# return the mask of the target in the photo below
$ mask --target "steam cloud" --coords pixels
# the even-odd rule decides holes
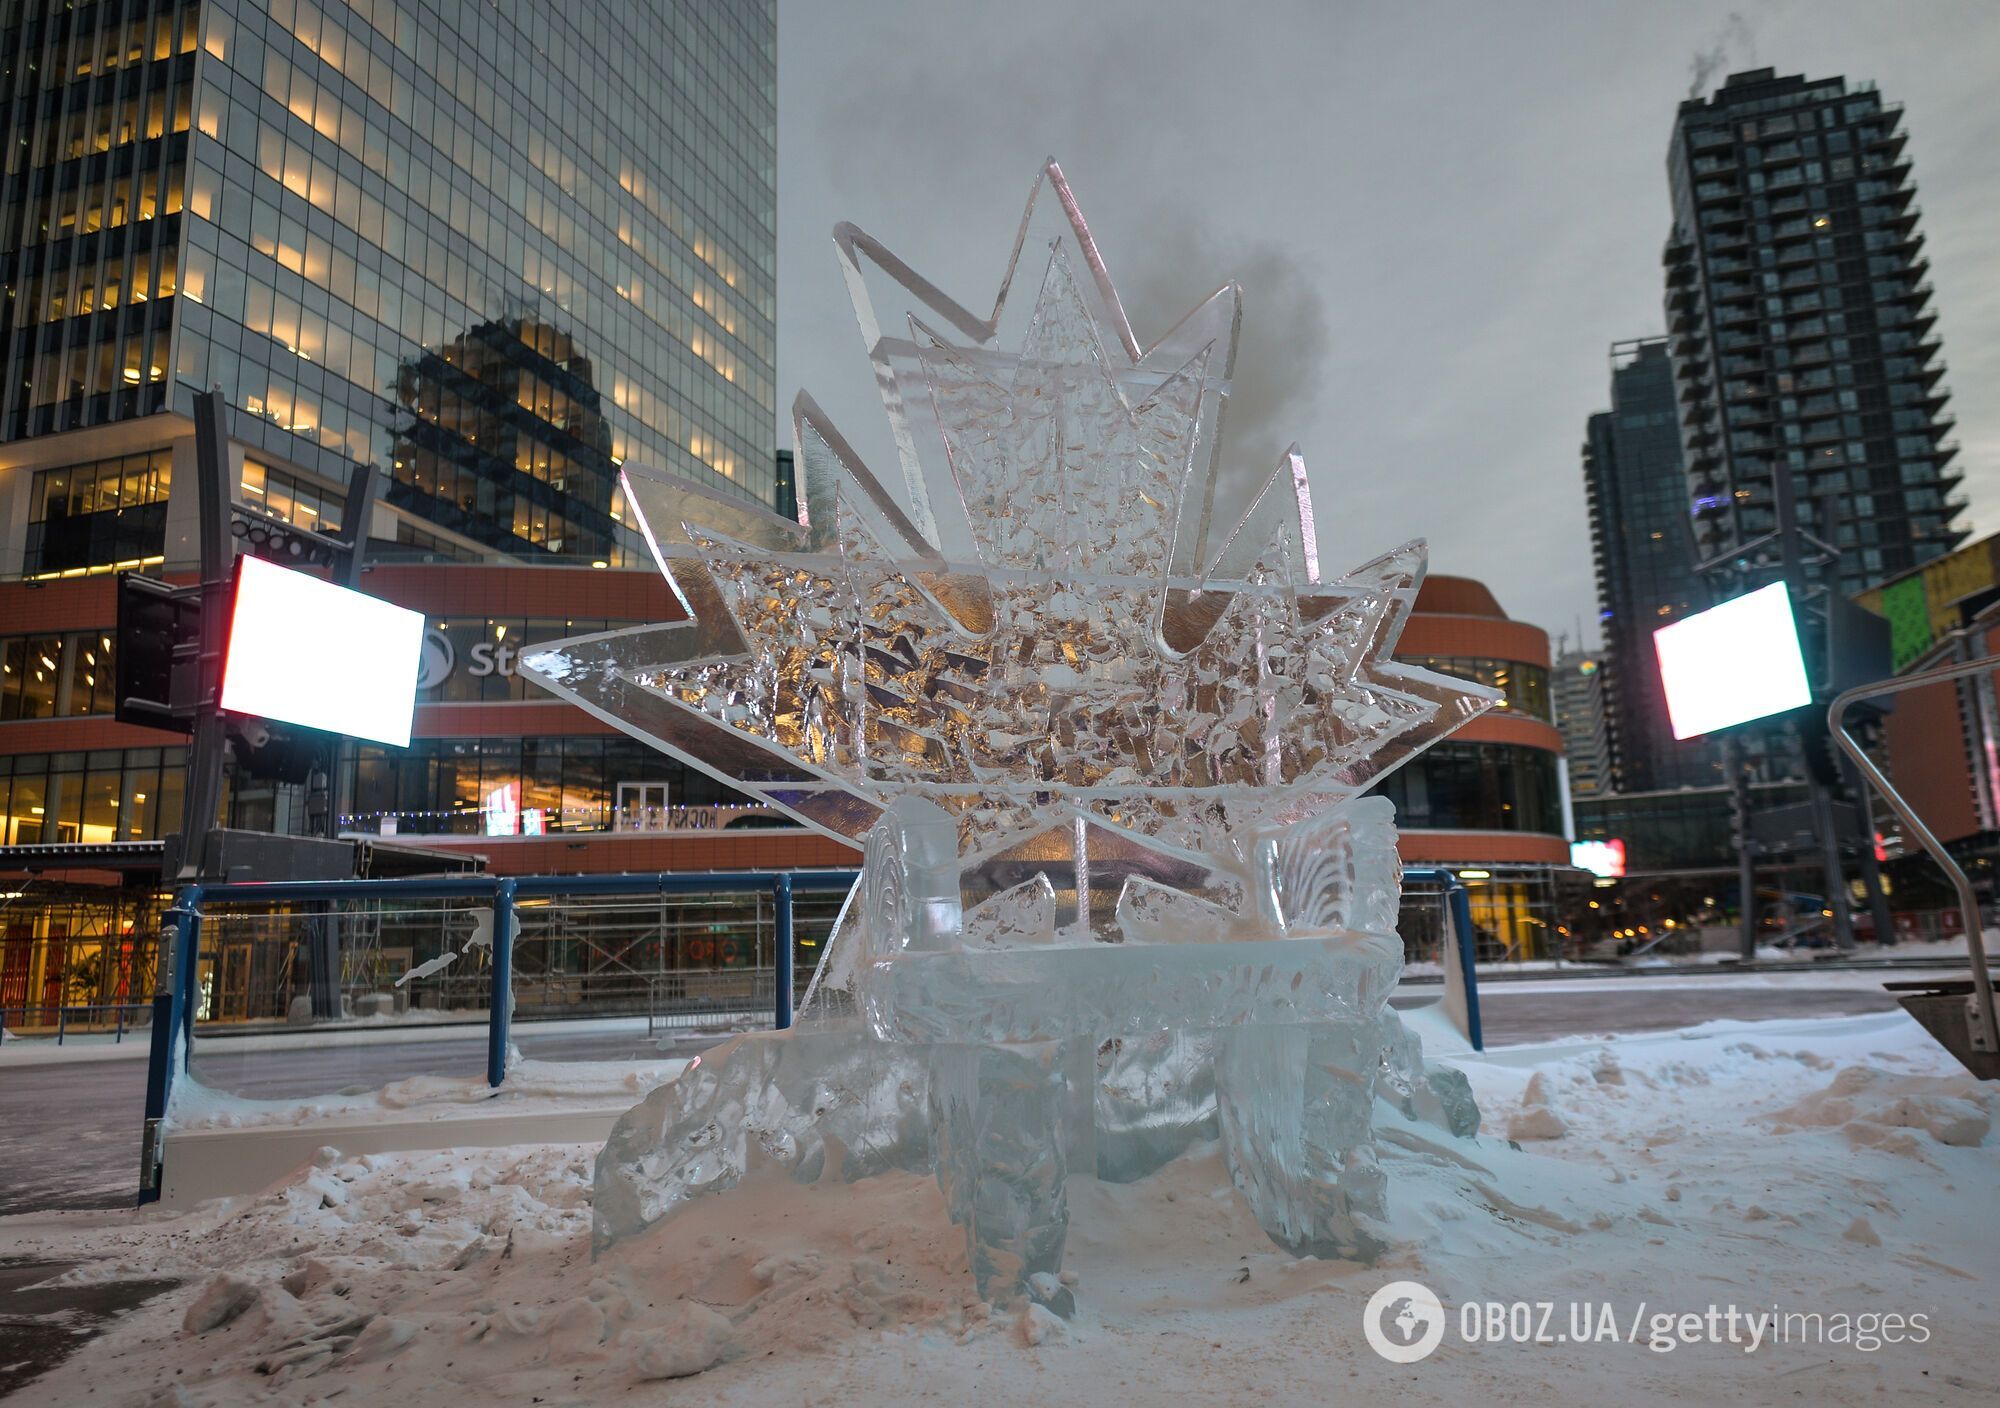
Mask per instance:
[[[1708,47],[1695,53],[1690,60],[1689,68],[1691,80],[1687,95],[1690,100],[1703,97],[1717,76],[1726,72],[1730,66],[1732,54],[1741,54],[1749,67],[1756,67],[1756,40],[1752,27],[1740,12],[1731,12]]]
[[[1185,106],[1205,101],[1207,66],[1243,39],[1232,26],[1214,22],[1195,35],[1190,21],[1168,26],[1099,25],[1095,30],[1073,29],[1062,44],[953,46],[951,63],[928,62],[910,72],[894,96],[898,110],[949,115],[949,120],[883,123],[879,98],[857,82],[823,112],[843,184],[861,190],[921,184],[932,192],[942,223],[936,230],[871,230],[922,268],[926,239],[956,228],[968,206],[991,209],[995,182],[1008,192],[1047,153],[1063,161],[1087,213],[1116,208],[1096,229],[1126,312],[1142,345],[1156,339],[1222,284],[1234,278],[1243,288],[1244,317],[1218,469],[1218,490],[1262,484],[1286,446],[1304,435],[1311,398],[1325,385],[1330,343],[1326,310],[1310,251],[1273,242],[1266,235],[1242,236],[1207,219],[1210,183],[1177,152],[1147,139],[1142,89],[1107,81],[1107,74],[1148,73],[1148,88]],[[984,312],[994,285],[987,282],[946,291]],[[1226,125],[1234,115],[1220,110],[1210,119]]]

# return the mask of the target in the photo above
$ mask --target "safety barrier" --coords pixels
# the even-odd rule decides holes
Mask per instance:
[[[225,902],[265,904],[330,904],[352,900],[476,899],[492,909],[486,1065],[487,1083],[498,1088],[505,1080],[510,1037],[512,977],[518,906],[523,900],[569,896],[765,893],[771,895],[776,929],[773,1016],[777,1027],[789,1027],[793,1014],[793,900],[800,890],[848,890],[857,878],[855,870],[779,872],[667,872],[640,874],[501,877],[482,875],[372,880],[246,882],[184,886],[162,918],[162,944],[171,955],[171,979],[154,1000],[146,1100],[140,1202],[152,1201],[159,1193],[159,1130],[170,1103],[176,1074],[188,1071],[192,1058],[204,907]]]

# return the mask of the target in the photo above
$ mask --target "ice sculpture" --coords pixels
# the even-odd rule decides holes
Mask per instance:
[[[1371,1255],[1385,1195],[1370,1136],[1376,1098],[1465,1134],[1479,1118],[1461,1077],[1430,1069],[1386,1002],[1402,965],[1393,808],[1361,793],[1373,780],[1491,705],[1493,691],[1391,660],[1425,567],[1424,545],[1409,543],[1339,578],[1323,578],[1303,463],[1295,447],[1256,494],[1218,504],[1215,449],[1230,390],[1240,293],[1226,285],[1149,349],[1137,344],[1059,167],[1041,172],[991,317],[969,313],[850,225],[835,234],[902,461],[901,496],[889,494],[803,394],[794,419],[803,508],[798,524],[684,479],[626,466],[624,494],[691,620],[563,642],[524,660],[538,682],[813,827],[865,843],[865,863],[792,1031],[740,1036],[622,1118],[597,1164],[599,1245],[643,1228],[767,1164],[802,1178],[857,1178],[891,1168],[935,1171],[986,1297],[1072,1308],[1060,1275],[1071,1170],[1119,1181],[1142,1177],[1198,1141],[1220,1140],[1231,1175],[1276,1243],[1301,1254]]]

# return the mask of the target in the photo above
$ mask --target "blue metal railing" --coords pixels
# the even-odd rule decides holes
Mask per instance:
[[[40,1033],[53,1026],[57,1045],[63,1044],[73,1024],[81,1032],[100,1035],[109,1028],[116,1042],[121,1042],[124,1035],[138,1030],[141,1024],[129,1019],[127,1015],[150,1011],[150,1004],[143,1002],[121,1003],[61,1003],[0,1007],[0,1034],[5,1034],[10,1027],[17,1029],[13,1035],[23,1035],[18,1029],[33,1027]],[[98,1014],[112,1014],[109,1018]]]
[[[846,890],[859,878],[856,870],[814,871],[681,872],[505,877],[487,875],[375,880],[243,882],[185,886],[163,917],[166,943],[173,956],[173,981],[154,1001],[145,1113],[147,1133],[140,1203],[158,1198],[157,1129],[169,1106],[175,1072],[190,1069],[203,911],[209,902],[270,903],[376,899],[490,899],[494,911],[486,1078],[494,1088],[504,1084],[511,1028],[511,985],[517,904],[522,899],[601,895],[772,893],[775,915],[775,1027],[788,1028],[793,1022],[794,938],[793,898],[797,890]],[[1440,955],[1448,965],[1455,958],[1466,997],[1469,1043],[1475,1051],[1484,1049],[1476,979],[1476,946],[1467,891],[1455,872],[1442,868],[1414,868],[1403,871],[1404,881],[1441,886],[1454,940],[1454,955]]]
[[[203,907],[212,902],[272,903],[378,899],[486,899],[492,903],[491,992],[488,1015],[487,1080],[494,1088],[504,1084],[511,1031],[511,986],[517,903],[523,899],[611,895],[771,893],[776,915],[776,969],[775,1026],[790,1027],[793,1017],[793,897],[797,890],[847,890],[855,883],[857,870],[660,873],[505,877],[488,875],[368,880],[241,882],[185,886],[163,916],[164,937],[173,956],[172,983],[154,1001],[145,1115],[148,1129],[140,1202],[152,1201],[159,1196],[155,1155],[158,1122],[166,1116],[176,1072],[190,1069]]]
[[[1443,867],[1406,868],[1403,873],[1404,883],[1434,884],[1442,888],[1453,939],[1453,954],[1440,954],[1441,963],[1448,967],[1455,957],[1466,998],[1467,1037],[1472,1050],[1483,1051],[1483,1033],[1478,996],[1476,966],[1476,933],[1472,920],[1468,892],[1456,872]]]

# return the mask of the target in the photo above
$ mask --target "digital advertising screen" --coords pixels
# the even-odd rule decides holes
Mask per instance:
[[[1616,878],[1626,875],[1626,848],[1623,839],[1615,838],[1607,840],[1588,840],[1571,843],[1571,864],[1601,878]]]
[[[1674,737],[1686,739],[1805,706],[1812,698],[1789,593],[1784,583],[1775,583],[1656,630],[1654,639]]]
[[[410,737],[424,625],[424,615],[255,557],[238,558],[236,587],[220,705],[227,710],[397,746],[407,746]]]

